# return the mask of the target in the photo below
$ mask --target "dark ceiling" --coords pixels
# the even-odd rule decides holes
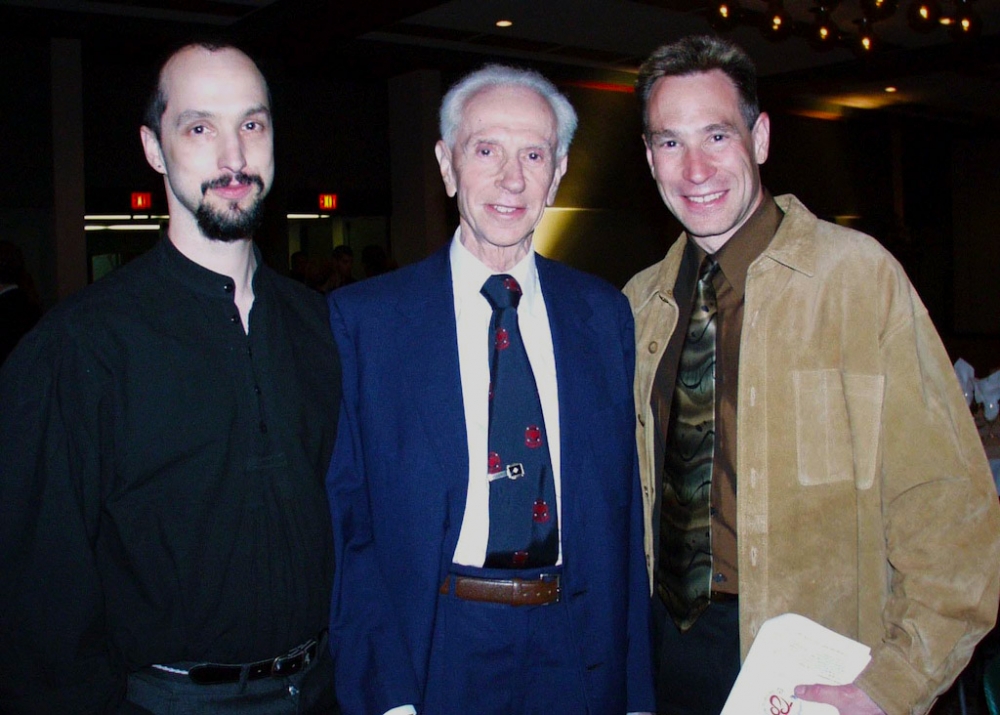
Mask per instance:
[[[309,0],[0,0],[0,35],[75,37],[127,57],[161,52],[163,44],[195,34],[226,32],[257,50],[280,58],[290,70],[304,72],[347,72],[387,77],[419,66],[459,71],[490,56],[537,64],[561,80],[596,81],[628,87],[641,60],[659,44],[692,33],[711,32],[707,19],[713,0],[402,0],[347,3]],[[831,116],[856,108],[892,107],[897,110],[976,122],[1000,117],[1000,0],[942,0],[946,15],[954,12],[958,2],[968,2],[982,20],[982,34],[975,42],[955,43],[943,26],[923,35],[911,30],[905,18],[910,0],[900,0],[896,14],[875,24],[882,46],[867,60],[858,59],[849,47],[857,31],[861,0],[825,0],[845,40],[831,51],[817,51],[805,38],[814,19],[815,0],[783,0],[798,35],[772,43],[753,25],[745,24],[728,33],[754,57],[770,95],[809,112]],[[768,9],[766,0],[742,0],[748,22],[758,20]],[[513,25],[502,29],[494,24],[503,18]],[[890,95],[884,90],[889,84],[898,90]]]

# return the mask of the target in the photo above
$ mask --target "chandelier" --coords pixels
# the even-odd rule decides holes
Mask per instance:
[[[766,0],[766,10],[740,6],[739,0],[718,0],[709,8],[709,21],[715,29],[722,31],[738,26],[757,25],[764,36],[773,41],[779,41],[791,36],[806,37],[817,50],[848,46],[861,56],[867,55],[877,50],[879,43],[877,24],[893,16],[899,8],[900,0],[858,0],[857,13],[852,22],[855,27],[849,30],[838,26],[832,18],[833,11],[841,5],[841,0],[814,0],[808,11],[814,16],[811,22],[796,20],[787,11],[783,0]],[[920,33],[947,32],[957,43],[968,43],[978,37],[982,30],[982,20],[972,7],[973,0],[903,0],[908,3],[906,10],[906,20],[912,31]]]

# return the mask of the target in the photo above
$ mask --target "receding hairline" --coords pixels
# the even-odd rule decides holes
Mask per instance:
[[[159,88],[163,91],[165,81],[174,67],[180,62],[187,59],[188,55],[197,54],[214,57],[226,54],[234,54],[257,76],[265,90],[269,94],[267,81],[257,64],[249,55],[242,50],[232,45],[227,45],[212,47],[199,43],[191,43],[180,48],[171,55],[161,67],[158,79]]]
[[[460,113],[461,121],[458,128],[465,124],[469,107],[478,99],[489,93],[527,94],[533,96],[546,110],[551,122],[552,136],[552,150],[556,149],[559,142],[559,121],[556,112],[548,98],[538,90],[530,86],[510,83],[512,84],[500,84],[484,85],[469,95],[461,105]],[[479,132],[471,132],[469,136],[475,136]],[[456,133],[455,140],[459,137]]]
[[[451,148],[455,145],[459,126],[464,123],[466,108],[470,100],[487,87],[522,87],[534,91],[549,107],[556,121],[556,137],[555,152],[558,157],[564,157],[568,152],[578,124],[578,117],[571,103],[548,78],[535,70],[499,64],[491,63],[466,75],[450,87],[444,96],[439,111],[439,126],[441,140]]]

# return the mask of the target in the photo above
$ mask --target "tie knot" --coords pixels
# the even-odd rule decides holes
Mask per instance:
[[[484,284],[480,292],[487,299],[494,310],[511,307],[517,309],[522,293],[519,283],[511,276],[506,274],[491,275]]]
[[[711,255],[705,257],[700,270],[699,280],[705,282],[710,282],[714,277],[720,268],[718,261]]]

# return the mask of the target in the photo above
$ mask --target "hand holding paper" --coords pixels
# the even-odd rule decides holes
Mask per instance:
[[[837,708],[840,715],[885,715],[884,711],[862,690],[853,684],[843,685],[830,685],[814,684],[814,685],[798,685],[794,691],[795,696],[804,700],[829,704]]]
[[[799,698],[795,688],[804,684],[847,685],[865,698],[864,693],[850,685],[870,661],[870,648],[834,632],[800,615],[788,613],[769,620],[760,628],[721,715],[837,715],[836,705]],[[824,700],[826,695],[855,697],[847,691],[828,692],[807,690],[807,696],[817,694]],[[839,715],[859,715],[881,711],[845,710]],[[846,706],[848,701],[838,700]]]

